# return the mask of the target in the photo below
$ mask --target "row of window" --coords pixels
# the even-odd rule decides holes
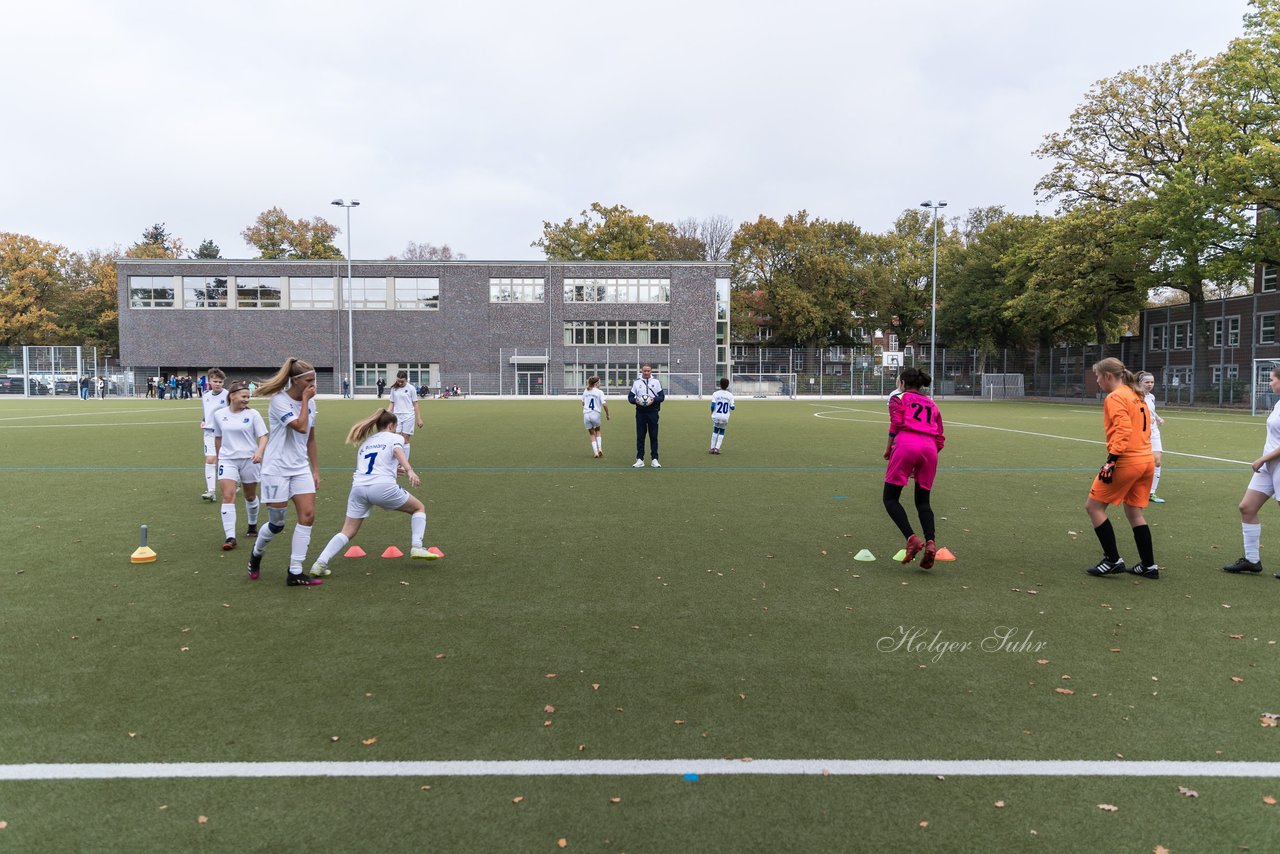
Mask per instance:
[[[289,307],[295,309],[330,309],[346,307],[348,298],[353,309],[438,309],[440,294],[439,278],[421,278],[353,277],[348,288],[346,277],[259,277],[247,276],[225,277],[207,276],[161,277],[132,276],[128,279],[131,308],[178,308],[177,296],[181,294],[181,307],[187,309],[279,309],[284,307],[287,287]]]
[[[565,279],[563,285],[563,301],[567,303],[580,302],[603,303],[670,303],[671,287],[669,279]],[[544,303],[546,298],[545,280],[541,278],[490,278],[490,302],[508,304]]]
[[[1149,351],[1157,351],[1191,349],[1194,344],[1190,320],[1149,326]],[[1211,348],[1222,348],[1224,339],[1228,348],[1240,346],[1241,318],[1235,317],[1215,318],[1209,321]],[[1275,314],[1258,315],[1258,344],[1277,344]]]
[[[564,323],[564,345],[670,345],[670,321],[621,321],[607,320],[605,321],[576,321]]]
[[[626,393],[639,375],[640,364],[612,363],[605,364],[565,364],[564,369],[564,389],[585,388],[588,377],[595,376],[600,377],[602,389],[609,393]],[[646,363],[651,365],[654,375],[665,388],[671,386],[667,363]]]

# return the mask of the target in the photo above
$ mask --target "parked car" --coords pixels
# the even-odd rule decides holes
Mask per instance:
[[[0,394],[23,394],[23,376],[0,376]],[[37,395],[48,394],[49,388],[32,377],[28,382],[28,393],[33,396]]]

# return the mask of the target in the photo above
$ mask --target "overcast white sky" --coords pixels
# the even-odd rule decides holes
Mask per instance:
[[[1031,153],[1046,133],[1062,129],[1090,84],[1186,49],[1207,57],[1241,34],[1247,0],[921,0],[899,3],[864,0],[653,0],[649,2],[329,0],[185,3],[114,0],[49,0],[7,4],[0,39],[5,121],[0,132],[0,230],[24,233],[81,251],[130,245],[150,223],[162,222],[191,249],[211,237],[229,259],[255,257],[239,234],[262,211],[277,205],[293,218],[322,216],[345,229],[345,213],[328,205],[337,196],[362,201],[352,213],[352,256],[363,260],[401,253],[409,241],[447,243],[473,260],[536,259],[543,220],[564,221],[599,200],[666,220],[723,215],[740,222],[798,211],[884,231],[902,210],[926,199],[947,199],[950,213],[998,203],[1017,213],[1036,210],[1032,187],[1048,167]]]

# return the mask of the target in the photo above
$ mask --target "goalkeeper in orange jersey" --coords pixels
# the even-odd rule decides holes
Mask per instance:
[[[1145,578],[1159,579],[1159,568],[1154,559],[1152,537],[1143,512],[1149,501],[1155,465],[1151,445],[1151,417],[1144,400],[1145,393],[1135,376],[1117,358],[1105,358],[1092,366],[1099,386],[1106,394],[1104,405],[1107,458],[1093,482],[1085,507],[1103,550],[1103,558],[1086,572],[1099,577],[1123,574],[1127,566],[1119,554],[1115,534],[1107,514],[1108,505],[1122,504],[1133,533],[1140,562],[1126,571]]]

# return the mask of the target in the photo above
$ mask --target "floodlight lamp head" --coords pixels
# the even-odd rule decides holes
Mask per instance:
[[[344,206],[344,200],[339,198],[332,201],[330,205],[339,206]]]
[[[351,208],[352,207],[359,206],[360,202],[357,200],[353,199],[350,203]]]
[[[946,207],[947,206],[947,202],[943,200],[940,200],[937,205],[937,207],[942,208]]]
[[[920,207],[925,208],[929,208],[933,207],[931,200],[926,200],[920,203]]]

